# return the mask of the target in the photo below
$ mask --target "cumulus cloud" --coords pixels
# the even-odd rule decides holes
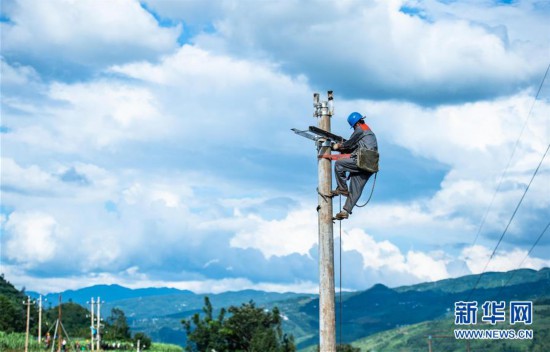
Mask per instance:
[[[414,217],[418,221],[434,224],[433,220],[442,221],[455,229],[450,233],[470,232],[473,236],[490,203],[491,208],[485,230],[489,232],[502,230],[526,187],[547,146],[547,127],[546,118],[550,110],[543,88],[543,95],[535,103],[532,96],[525,92],[509,98],[454,106],[443,105],[437,108],[424,108],[410,104],[370,102],[345,102],[346,107],[358,106],[367,113],[369,123],[378,134],[383,154],[385,144],[389,142],[403,146],[412,153],[448,166],[449,170],[440,182],[440,188],[430,197],[418,199],[408,205],[400,204],[393,210],[385,204],[379,209],[375,203],[371,209],[379,220],[381,209],[387,209],[385,219],[392,215],[394,219]],[[548,159],[546,159],[522,206],[530,211],[521,212],[516,220],[523,223],[520,229],[534,220],[528,214],[543,211],[548,207],[550,189],[545,181],[548,177]],[[382,159],[380,177],[383,181],[384,162],[391,162]],[[499,191],[491,204],[492,198],[500,182]],[[400,225],[398,220],[391,225]],[[502,174],[508,165],[506,175]]]
[[[43,213],[25,213],[13,212],[4,225],[8,234],[4,240],[5,246],[4,253],[6,257],[26,267],[34,265],[38,265],[53,259],[59,242],[63,240],[59,227],[54,218],[47,214]]]
[[[26,85],[35,81],[39,80],[39,76],[34,68],[18,64],[13,66],[7,63],[2,56],[0,61],[1,83],[2,87],[6,87],[19,86]]]
[[[43,100],[41,105],[37,106],[28,101],[14,100],[8,102],[7,106],[16,108],[18,112],[8,113],[4,123],[10,128],[10,132],[3,137],[12,144],[34,145],[39,148],[47,148],[52,151],[64,153],[75,153],[84,148],[95,150],[113,147],[121,141],[144,140],[154,139],[171,134],[170,129],[171,121],[158,110],[154,96],[146,89],[114,81],[99,81],[90,83],[80,83],[72,85],[55,83],[48,87],[47,100]],[[18,118],[23,114],[27,116],[40,114],[41,118],[33,121]]]
[[[1,161],[2,187],[12,189],[10,190],[28,191],[32,191],[40,193],[51,191],[53,184],[55,184],[57,180],[50,174],[41,170],[38,166],[34,165],[25,168],[20,166],[12,158],[2,158]]]
[[[549,27],[544,18],[535,14],[539,9],[521,5],[509,9],[501,20],[491,14],[491,29],[478,18],[467,19],[463,16],[445,16],[447,6],[452,14],[455,10],[452,4],[433,6],[394,0],[396,1],[340,2],[312,1],[307,7],[300,2],[271,3],[256,8],[252,17],[246,9],[252,4],[245,2],[219,2],[217,11],[212,11],[211,20],[216,31],[199,35],[193,40],[196,45],[211,51],[225,51],[237,56],[254,57],[268,57],[289,72],[306,74],[314,86],[324,87],[328,85],[347,98],[396,99],[408,100],[430,105],[442,102],[456,102],[473,101],[511,94],[533,82],[544,69],[545,61],[534,58],[532,49],[542,54],[549,49],[547,38],[531,36],[518,26],[505,27],[514,17],[530,15],[533,20],[532,27],[547,32]],[[169,17],[186,19],[188,10],[170,6],[171,13],[157,1],[149,5]],[[420,6],[428,15],[414,16],[406,11],[407,6]],[[493,10],[491,6],[478,4],[474,10],[476,15]],[[504,37],[493,28],[499,26],[511,34]],[[471,11],[471,5],[461,9],[460,14]],[[212,7],[206,3],[202,8]]]
[[[281,73],[277,67],[266,61],[249,61],[209,51],[190,45],[184,45],[174,55],[166,56],[157,64],[143,62],[111,67],[111,71],[136,79],[142,80],[148,83],[151,91],[162,97],[161,103],[165,105],[173,116],[177,116],[177,128],[179,133],[191,142],[198,142],[202,134],[195,131],[207,131],[211,143],[217,144],[222,143],[229,147],[237,141],[246,147],[263,148],[268,144],[292,138],[289,130],[294,123],[305,124],[310,113],[310,109],[303,106],[303,101],[310,100],[310,93],[304,77],[300,76],[294,77]],[[248,133],[254,130],[258,133]]]
[[[387,240],[383,240],[378,242],[371,236],[359,229],[353,229],[344,233],[342,240],[344,251],[356,251],[360,253],[363,259],[363,265],[364,269],[373,269],[381,272],[381,275],[388,278],[385,283],[393,286],[397,284],[391,277],[392,273],[406,274],[411,277],[406,281],[414,281],[418,282],[439,280],[450,276],[446,266],[450,260],[440,253],[426,253],[418,251],[410,250],[405,254],[394,244]]]
[[[253,224],[249,228],[238,231],[236,235],[231,239],[230,246],[241,248],[257,248],[268,258],[275,255],[287,255],[292,253],[307,254],[313,245],[317,240],[317,235],[316,231],[312,231],[315,227],[316,220],[315,215],[311,210],[291,211],[286,218],[282,220],[275,220],[267,221],[257,216],[248,216],[248,222]]]
[[[2,53],[11,60],[37,64],[46,74],[56,70],[63,74],[72,65],[97,68],[114,63],[121,63],[138,58],[151,60],[161,54],[169,52],[176,47],[176,41],[181,28],[161,28],[152,15],[143,9],[138,1],[128,0],[118,1],[105,6],[94,1],[78,1],[62,0],[38,2],[22,0],[3,2],[3,15],[10,20],[2,23]]]
[[[347,137],[346,112],[358,110],[365,113],[380,142],[382,169],[371,205],[357,211],[344,223],[343,256],[347,289],[364,289],[379,281],[392,286],[453,276],[464,259],[474,273],[509,217],[547,143],[548,93],[544,88],[523,134],[478,242],[481,247],[470,245],[533,101],[534,89],[516,90],[530,83],[541,62],[526,56],[527,47],[547,50],[546,39],[539,35],[520,44],[528,32],[516,24],[498,30],[499,21],[509,22],[525,13],[533,19],[532,28],[547,28],[528,6],[507,6],[502,20],[492,16],[485,24],[482,10],[463,17],[459,5],[428,2],[312,2],[309,7],[297,2],[263,3],[252,18],[242,2],[147,2],[142,8],[138,2],[118,1],[111,15],[85,1],[71,5],[72,11],[60,11],[61,1],[31,7],[29,1],[10,2],[5,11],[12,22],[3,23],[3,39],[10,41],[2,61],[2,248],[10,248],[9,255],[2,253],[3,264],[27,286],[74,287],[92,282],[121,283],[131,287],[169,285],[203,292],[250,287],[277,290],[310,290],[317,279],[316,152],[312,142],[292,134],[288,129],[316,124],[311,117],[311,94],[316,85],[336,89],[336,112],[332,130]],[[545,162],[504,242],[510,255],[517,256],[530,244],[530,231],[537,228],[549,206],[548,166]],[[94,66],[97,74],[80,80],[48,77],[32,57],[48,48],[49,59]],[[173,47],[178,28],[161,28],[150,13],[199,28],[197,34],[180,47]],[[61,21],[43,33],[44,42],[22,49],[24,33],[35,40],[44,21]],[[15,255],[11,251],[33,237],[50,246],[40,257],[34,247]],[[429,185],[430,191],[408,192],[411,172]],[[125,53],[93,61],[114,45]],[[532,268],[548,264],[543,255],[526,262]],[[84,50],[74,40],[80,34],[91,44]],[[81,21],[72,33],[63,32],[72,21]],[[29,23],[39,10],[47,14],[35,23]],[[82,19],[84,10],[103,18]],[[125,27],[110,38],[104,31]],[[401,6],[421,7],[422,14]],[[422,172],[437,166],[440,173]],[[408,157],[407,169],[398,162]],[[438,104],[471,100],[464,104]],[[387,101],[391,97],[411,102]],[[493,269],[515,268],[503,264]],[[392,178],[394,172],[408,177]]]
[[[520,249],[504,250],[497,251],[491,260],[492,249],[482,246],[476,245],[465,248],[462,252],[461,257],[466,263],[471,272],[475,274],[481,273],[485,268],[485,271],[505,271],[517,269],[521,263],[523,268],[528,268],[538,270],[544,267],[550,266],[550,260],[531,256],[527,256],[528,251]]]

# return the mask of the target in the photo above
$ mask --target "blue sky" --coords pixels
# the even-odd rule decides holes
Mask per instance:
[[[345,119],[352,110],[362,112],[379,139],[381,168],[372,202],[343,223],[342,245],[345,289],[365,289],[378,282],[394,286],[481,272],[550,140],[550,84],[547,79],[532,110],[534,98],[550,59],[550,7],[546,1],[311,1],[305,7],[302,1],[257,2],[249,1],[41,1],[2,1],[1,82],[2,86],[1,147],[1,270],[12,283],[45,293],[103,283],[116,283],[131,287],[168,286],[208,293],[249,288],[279,291],[317,291],[316,158],[311,142],[291,133],[290,128],[317,124],[312,115],[312,93],[335,90],[335,115],[332,119],[333,132],[346,136],[351,133]],[[488,270],[516,269],[550,217],[550,157],[546,159]],[[550,236],[546,235],[522,266],[537,269],[550,265]],[[510,165],[475,244],[474,239],[508,161]],[[514,156],[509,159],[524,125]]]

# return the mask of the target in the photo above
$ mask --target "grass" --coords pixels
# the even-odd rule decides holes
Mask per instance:
[[[10,333],[0,332],[0,351],[5,352],[17,352],[24,351],[25,347],[25,333]],[[145,351],[154,352],[183,352],[183,348],[179,346],[170,344],[160,343],[153,343],[151,347]],[[29,352],[45,352],[45,347],[38,344],[36,337],[29,337]],[[135,347],[126,346],[131,349],[119,350],[109,350],[112,351],[135,351]],[[71,341],[74,342],[78,341],[82,344],[85,344],[85,340],[79,339],[75,339]],[[76,351],[73,349],[68,348],[67,351]]]

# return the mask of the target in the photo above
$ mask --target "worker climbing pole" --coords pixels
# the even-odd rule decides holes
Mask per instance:
[[[317,149],[318,165],[318,198],[319,262],[320,285],[319,290],[319,316],[320,352],[336,352],[335,313],[334,252],[333,220],[340,220],[347,219],[358,200],[364,187],[370,176],[378,171],[378,156],[376,138],[370,129],[364,122],[364,117],[357,113],[352,113],[348,118],[348,122],[354,131],[349,141],[341,137],[331,133],[331,118],[334,112],[333,103],[333,92],[328,90],[328,101],[319,101],[319,94],[315,93],[313,98],[314,116],[318,121],[318,127],[310,126],[308,130],[291,129],[297,134],[315,141]],[[337,195],[342,195],[348,198],[343,209],[333,218],[333,211],[332,198]],[[332,191],[332,173],[331,160],[337,160],[335,170],[339,187]],[[331,150],[337,150],[344,153],[333,155]],[[348,191],[346,178],[350,178],[350,186]],[[342,154],[349,151],[351,154]]]
[[[349,126],[354,130],[349,140],[342,143],[336,143],[332,145],[332,149],[340,151],[344,153],[352,153],[346,158],[342,158],[336,161],[335,166],[335,175],[338,186],[336,190],[332,192],[332,196],[341,195],[347,197],[344,207],[335,217],[336,220],[342,220],[348,218],[360,197],[364,187],[372,175],[378,173],[378,164],[379,158],[377,140],[375,135],[370,128],[364,121],[364,116],[357,112],[352,112],[347,119]],[[350,186],[348,187],[346,181],[349,179]]]

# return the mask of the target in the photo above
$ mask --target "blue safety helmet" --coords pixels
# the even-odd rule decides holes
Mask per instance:
[[[363,117],[360,113],[356,112],[352,112],[348,117],[347,120],[351,128],[353,128],[356,123],[362,119],[363,119]]]

